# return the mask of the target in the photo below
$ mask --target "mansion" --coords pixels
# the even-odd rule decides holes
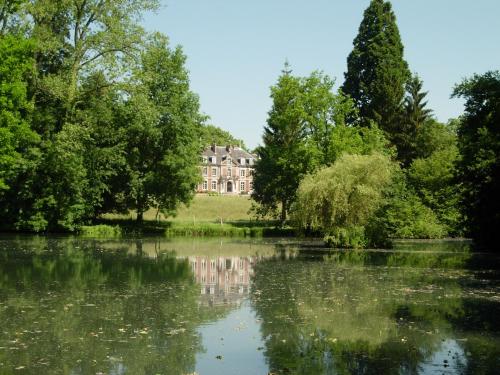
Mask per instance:
[[[253,175],[256,156],[238,147],[230,146],[219,146],[213,145],[204,149],[201,158],[201,163],[200,168],[203,178],[202,183],[198,185],[197,193],[207,193],[211,192],[225,194],[250,194],[253,189]]]

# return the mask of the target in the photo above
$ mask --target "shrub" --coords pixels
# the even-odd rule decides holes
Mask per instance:
[[[88,226],[82,226],[80,229],[80,235],[87,237],[118,237],[122,236],[122,230],[119,225],[114,226],[102,224],[98,225]]]
[[[394,181],[390,188],[386,193],[385,202],[376,212],[367,228],[370,237],[377,241],[384,237],[389,238],[414,239],[418,238],[422,239],[441,238],[447,235],[446,226],[440,223],[435,213],[428,207],[423,204],[421,200],[412,190],[407,188],[403,175],[401,174]]]

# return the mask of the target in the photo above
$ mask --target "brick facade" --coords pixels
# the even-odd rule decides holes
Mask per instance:
[[[201,160],[200,171],[203,179],[201,184],[198,185],[197,192],[202,193],[237,194],[250,194],[253,190],[253,175],[256,156],[238,147],[228,146],[220,146],[212,145],[204,150],[201,156]]]

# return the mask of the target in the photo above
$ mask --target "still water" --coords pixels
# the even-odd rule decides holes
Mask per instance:
[[[497,256],[470,253],[467,242],[412,243],[400,242],[393,251],[327,251],[312,243],[277,240],[171,240],[163,239],[123,240],[87,240],[75,238],[3,237],[0,242],[0,374],[273,374],[500,374],[500,262]]]

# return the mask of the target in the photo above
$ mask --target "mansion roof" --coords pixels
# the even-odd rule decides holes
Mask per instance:
[[[213,145],[205,148],[202,154],[203,162],[206,163],[220,165],[227,161],[229,156],[231,159],[233,165],[242,166],[253,166],[257,157],[256,155],[250,153],[239,147],[229,146],[219,146]]]

